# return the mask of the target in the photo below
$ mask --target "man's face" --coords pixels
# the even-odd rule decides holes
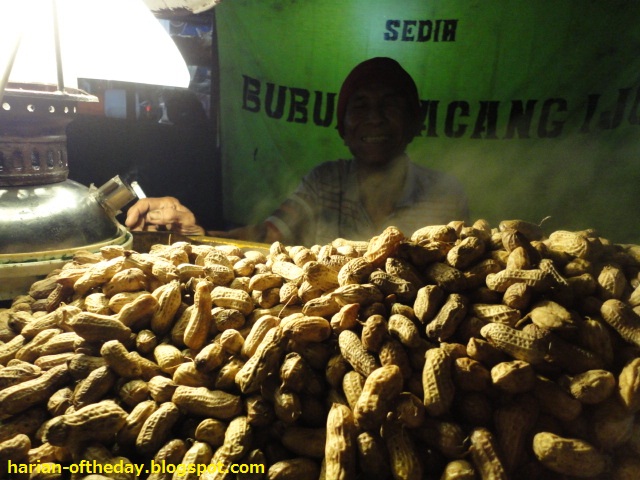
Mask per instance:
[[[357,89],[350,97],[347,104],[344,121],[344,142],[356,159],[372,165],[384,165],[402,153],[413,138],[413,128],[406,97],[400,92],[389,86],[382,84],[373,84]]]

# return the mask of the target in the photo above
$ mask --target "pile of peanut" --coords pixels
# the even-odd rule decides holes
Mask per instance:
[[[521,220],[503,221],[495,228],[480,219],[470,226],[461,222],[423,227],[408,236],[391,226],[366,243],[337,239],[328,245],[290,246],[277,242],[260,250],[227,245],[199,245],[182,242],[153,246],[147,254],[109,245],[97,253],[79,252],[65,266],[33,284],[29,294],[14,299],[10,308],[0,311],[0,478],[50,479],[69,478],[44,467],[96,462],[102,465],[263,465],[264,472],[234,474],[220,469],[202,474],[200,479],[478,479],[640,479],[640,277],[640,246],[613,244],[593,231],[556,231],[546,236],[539,226]],[[149,479],[199,478],[197,473],[151,473]],[[32,473],[8,473],[9,464],[39,465]],[[134,473],[113,473],[107,478],[134,479]],[[104,479],[87,473],[70,474],[70,478]]]

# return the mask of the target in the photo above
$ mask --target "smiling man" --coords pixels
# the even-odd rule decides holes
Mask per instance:
[[[294,192],[267,221],[267,227],[281,234],[285,240],[303,244],[326,243],[336,238],[366,240],[379,233],[387,226],[394,225],[407,235],[426,225],[447,223],[453,220],[468,220],[468,206],[466,194],[459,182],[449,175],[420,166],[411,161],[405,152],[407,146],[420,131],[423,124],[420,102],[415,82],[396,60],[384,57],[377,57],[365,61],[355,67],[346,78],[339,92],[337,110],[337,130],[354,158],[322,163],[308,173]]]
[[[447,223],[454,220],[468,220],[468,201],[462,185],[450,175],[421,166],[410,160],[404,150],[420,131],[424,120],[415,82],[396,60],[385,57],[376,57],[360,63],[347,76],[339,92],[337,110],[337,129],[353,158],[322,162],[305,175],[296,189],[269,218],[260,224],[242,227],[226,232],[207,232],[214,236],[268,242],[279,240],[291,245],[326,244],[337,238],[368,240],[388,226],[395,226],[408,236],[423,226]],[[198,233],[194,218],[176,199],[166,197],[159,199],[142,199],[129,210],[126,225],[135,229],[152,229],[157,225],[166,225],[183,233]]]

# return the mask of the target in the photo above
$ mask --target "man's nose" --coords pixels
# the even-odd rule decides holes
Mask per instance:
[[[368,117],[370,121],[374,122],[378,122],[386,119],[386,114],[385,110],[384,105],[380,104],[374,104],[369,107],[368,113]]]

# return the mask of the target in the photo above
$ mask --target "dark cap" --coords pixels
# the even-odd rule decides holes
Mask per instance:
[[[379,82],[389,85],[404,93],[408,101],[410,113],[416,122],[416,135],[422,119],[420,100],[415,82],[396,60],[386,57],[374,57],[359,64],[350,72],[344,81],[339,93],[337,107],[337,128],[342,138],[344,134],[344,118],[348,101],[352,94],[359,88],[370,83]]]

